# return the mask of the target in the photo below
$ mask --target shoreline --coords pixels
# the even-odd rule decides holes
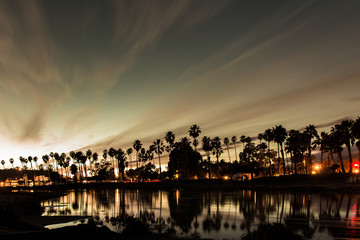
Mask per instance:
[[[209,180],[167,180],[159,182],[105,182],[83,183],[77,183],[57,184],[46,186],[22,187],[1,187],[0,192],[12,192],[16,191],[21,192],[42,192],[47,196],[46,192],[51,195],[62,190],[81,189],[131,189],[140,189],[144,190],[161,189],[187,189],[192,190],[196,189],[207,190],[250,190],[273,191],[278,191],[327,192],[343,192],[360,193],[360,175],[342,174],[331,174],[327,175],[290,175],[274,177],[255,178],[247,181],[238,181],[217,179]],[[355,182],[349,182],[350,176],[354,176],[352,180],[358,180]]]

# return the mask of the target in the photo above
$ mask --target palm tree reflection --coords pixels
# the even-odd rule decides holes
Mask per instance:
[[[360,195],[336,194],[320,194],[298,193],[267,192],[247,190],[227,191],[205,191],[178,189],[172,190],[145,190],[99,189],[97,190],[83,190],[71,191],[65,196],[44,202],[45,214],[49,216],[62,215],[84,215],[94,217],[93,221],[103,224],[115,231],[121,232],[124,228],[124,221],[130,216],[136,218],[152,227],[159,234],[170,231],[182,235],[204,237],[211,237],[214,232],[218,237],[225,236],[235,239],[244,234],[250,233],[261,224],[271,224],[276,223],[308,239],[316,238],[321,234],[331,238],[337,238],[341,237],[360,238],[360,213],[359,209],[360,201]]]

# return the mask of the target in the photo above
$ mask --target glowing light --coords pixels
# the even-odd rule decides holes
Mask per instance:
[[[312,171],[312,174],[316,174],[316,172],[314,171]]]
[[[224,176],[224,180],[228,180],[230,178],[228,176]]]
[[[177,206],[179,204],[179,200],[180,194],[179,190],[176,190],[176,200]]]
[[[315,170],[319,170],[320,168],[320,166],[319,165],[315,165]]]
[[[355,173],[359,173],[359,169],[355,169],[354,172]]]

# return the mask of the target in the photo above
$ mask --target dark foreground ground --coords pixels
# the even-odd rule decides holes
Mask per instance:
[[[125,230],[121,234],[115,233],[104,227],[99,227],[92,223],[50,230],[44,228],[45,225],[51,224],[52,219],[39,217],[43,211],[39,203],[44,200],[59,197],[66,189],[75,188],[99,188],[160,189],[183,188],[207,190],[248,189],[274,191],[334,192],[360,193],[360,184],[357,176],[344,175],[311,175],[286,176],[267,178],[255,179],[245,182],[237,182],[217,180],[211,181],[183,181],[169,182],[171,181],[148,183],[95,183],[83,185],[79,184],[60,185],[47,187],[26,189],[28,188],[7,188],[0,189],[0,240],[23,239],[57,239],[61,238],[72,239],[127,239],[131,240],[144,239],[183,239],[167,233],[160,235],[152,230],[147,226],[130,219]],[[264,226],[265,231],[279,231],[279,226]],[[258,238],[255,233],[243,239],[263,239],[263,237]],[[74,217],[66,218],[64,222],[79,219],[82,217]],[[285,233],[285,239],[290,238]]]

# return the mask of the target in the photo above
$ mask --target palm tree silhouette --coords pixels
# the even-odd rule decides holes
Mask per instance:
[[[114,156],[116,155],[116,151],[112,146],[108,151],[108,155],[109,155],[113,163],[114,176],[115,178],[115,161]]]
[[[311,140],[314,138],[318,138],[319,136],[318,134],[315,126],[310,124],[311,125],[306,126],[304,133],[307,139],[308,157],[309,163],[309,168],[310,174],[312,171],[312,159],[311,150],[316,147],[315,146],[314,143],[316,143],[316,141],[314,142]],[[308,167],[308,166],[306,166],[306,171]]]
[[[285,161],[283,146],[284,141],[286,140],[287,134],[286,129],[281,125],[277,125],[279,126],[275,126],[274,130],[273,128],[274,136],[274,141],[280,145],[281,147],[282,162],[283,166],[283,174],[284,176],[286,172]]]
[[[165,140],[168,144],[169,145],[165,147],[166,152],[169,153],[169,162],[170,160],[170,154],[174,148],[175,139],[175,135],[172,131],[168,131],[165,135]],[[171,163],[171,167],[172,171],[175,171],[174,170],[174,163],[172,160]],[[173,172],[172,173],[172,177],[174,174],[174,172]]]
[[[1,165],[2,163],[4,170],[5,168],[5,160],[1,160]]]
[[[93,155],[92,151],[89,149],[86,151],[86,155],[90,165],[90,171],[91,169],[91,159]]]
[[[160,157],[164,150],[164,146],[165,148],[163,141],[159,139],[157,139],[157,140],[153,142],[155,153],[158,154],[159,164],[160,175],[159,176],[160,178],[161,172],[161,164]]]
[[[234,145],[235,155],[235,161],[237,161],[237,157],[236,146],[237,137],[235,136],[234,135],[231,139],[231,141],[232,141]]]
[[[42,156],[42,159],[45,165],[47,165],[47,164],[49,160],[49,155],[46,154]]]
[[[129,147],[131,148],[128,148],[126,151],[126,153],[129,157],[130,167],[132,170],[132,161],[131,156],[133,152],[133,148]]]
[[[38,157],[36,155],[33,159],[34,162],[37,170],[38,167],[37,166]]]
[[[202,139],[202,149],[206,152],[208,160],[208,178],[211,179],[211,168],[210,153],[208,153],[212,150],[211,141],[210,137],[204,136]]]
[[[358,117],[354,122],[352,127],[351,130],[352,136],[358,140],[356,143],[356,147],[358,148],[358,161],[360,161],[360,117]]]
[[[211,145],[214,157],[215,156],[216,156],[217,162],[218,165],[219,163],[219,159],[221,155],[223,152],[221,144],[221,140],[218,136],[214,138],[211,141]]]
[[[342,172],[344,173],[346,172],[344,167],[342,155],[343,145],[345,144],[346,140],[344,132],[341,125],[340,124],[336,124],[335,126],[331,128],[331,133],[330,137],[331,143],[333,146],[334,150],[337,154],[338,158],[340,161]],[[350,168],[351,170],[351,166],[350,164]]]
[[[13,163],[14,163],[14,159],[12,158],[10,158],[9,161],[12,166],[12,168],[14,168]]]
[[[135,140],[133,144],[133,147],[137,153],[136,155],[136,159],[137,169],[139,166],[138,167],[139,158],[139,152],[142,147],[142,144],[140,140]]]
[[[94,152],[92,157],[93,161],[92,162],[94,166],[95,167],[96,167],[96,163],[98,160],[98,153],[96,152]]]
[[[198,125],[194,124],[195,125],[190,126],[189,131],[189,135],[194,138],[194,142],[193,143],[195,151],[196,151],[196,148],[198,143],[199,142],[195,139],[200,135],[201,131],[200,127]]]
[[[121,174],[121,180],[125,179],[124,178],[125,163],[126,159],[126,153],[120,148],[116,151],[116,155],[115,156],[118,162],[119,175],[119,179]]]
[[[28,161],[30,162],[31,166],[31,170],[33,170],[32,161],[32,156],[28,156]]]
[[[263,138],[264,140],[264,137],[262,133],[260,133],[258,134],[258,138],[260,142],[261,145]]]
[[[270,176],[272,174],[271,171],[271,159],[269,158],[270,152],[271,147],[270,146],[271,141],[275,140],[274,139],[274,134],[272,129],[266,129],[264,133],[263,134],[263,138],[266,142],[267,140],[268,151],[267,155],[268,155],[269,168],[269,172]]]
[[[344,139],[344,143],[346,146],[348,151],[349,165],[350,166],[349,173],[352,173],[352,161],[351,144],[352,146],[355,142],[355,139],[353,135],[352,134],[352,130],[351,130],[354,123],[354,121],[352,120],[343,120],[340,125],[341,127],[341,131]]]
[[[229,160],[230,163],[231,161],[229,150],[229,146],[228,148],[229,141],[230,142],[228,137],[225,137],[223,141],[227,148]]]

